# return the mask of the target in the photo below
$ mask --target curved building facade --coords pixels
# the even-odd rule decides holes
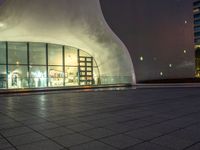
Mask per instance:
[[[107,24],[103,16],[100,5],[99,0],[62,0],[56,1],[42,0],[32,0],[28,1],[24,0],[5,0],[0,6],[0,88],[28,88],[51,87],[74,86],[88,85],[111,84],[127,83],[131,84],[135,84],[135,74],[131,58],[127,49],[117,36],[112,31]]]

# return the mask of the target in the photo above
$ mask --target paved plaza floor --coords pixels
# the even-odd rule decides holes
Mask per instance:
[[[5,95],[0,95],[0,150],[90,150],[185,150],[200,150],[200,88],[156,88],[152,89],[138,89],[94,91],[64,91],[44,93]]]

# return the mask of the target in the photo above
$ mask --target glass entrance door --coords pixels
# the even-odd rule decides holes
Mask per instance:
[[[79,56],[78,55],[79,60],[78,58],[79,66],[79,84],[82,85],[92,85],[94,84],[93,71],[93,57]]]

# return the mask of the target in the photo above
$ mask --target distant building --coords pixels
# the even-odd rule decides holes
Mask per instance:
[[[200,77],[200,0],[195,0],[193,4],[194,21],[194,38],[195,42],[194,40],[195,44],[195,55],[196,61],[195,59],[196,67],[196,77]]]

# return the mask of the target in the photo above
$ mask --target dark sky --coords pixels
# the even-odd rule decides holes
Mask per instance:
[[[4,1],[6,0],[0,0],[0,6],[3,2]]]
[[[155,79],[164,78],[177,78],[190,77],[194,75],[194,60],[193,29],[192,6],[192,0],[101,0],[102,10],[107,21],[110,26],[118,36],[125,44],[129,50],[133,61],[136,73],[137,80]],[[139,61],[141,56],[143,57],[143,61]]]

